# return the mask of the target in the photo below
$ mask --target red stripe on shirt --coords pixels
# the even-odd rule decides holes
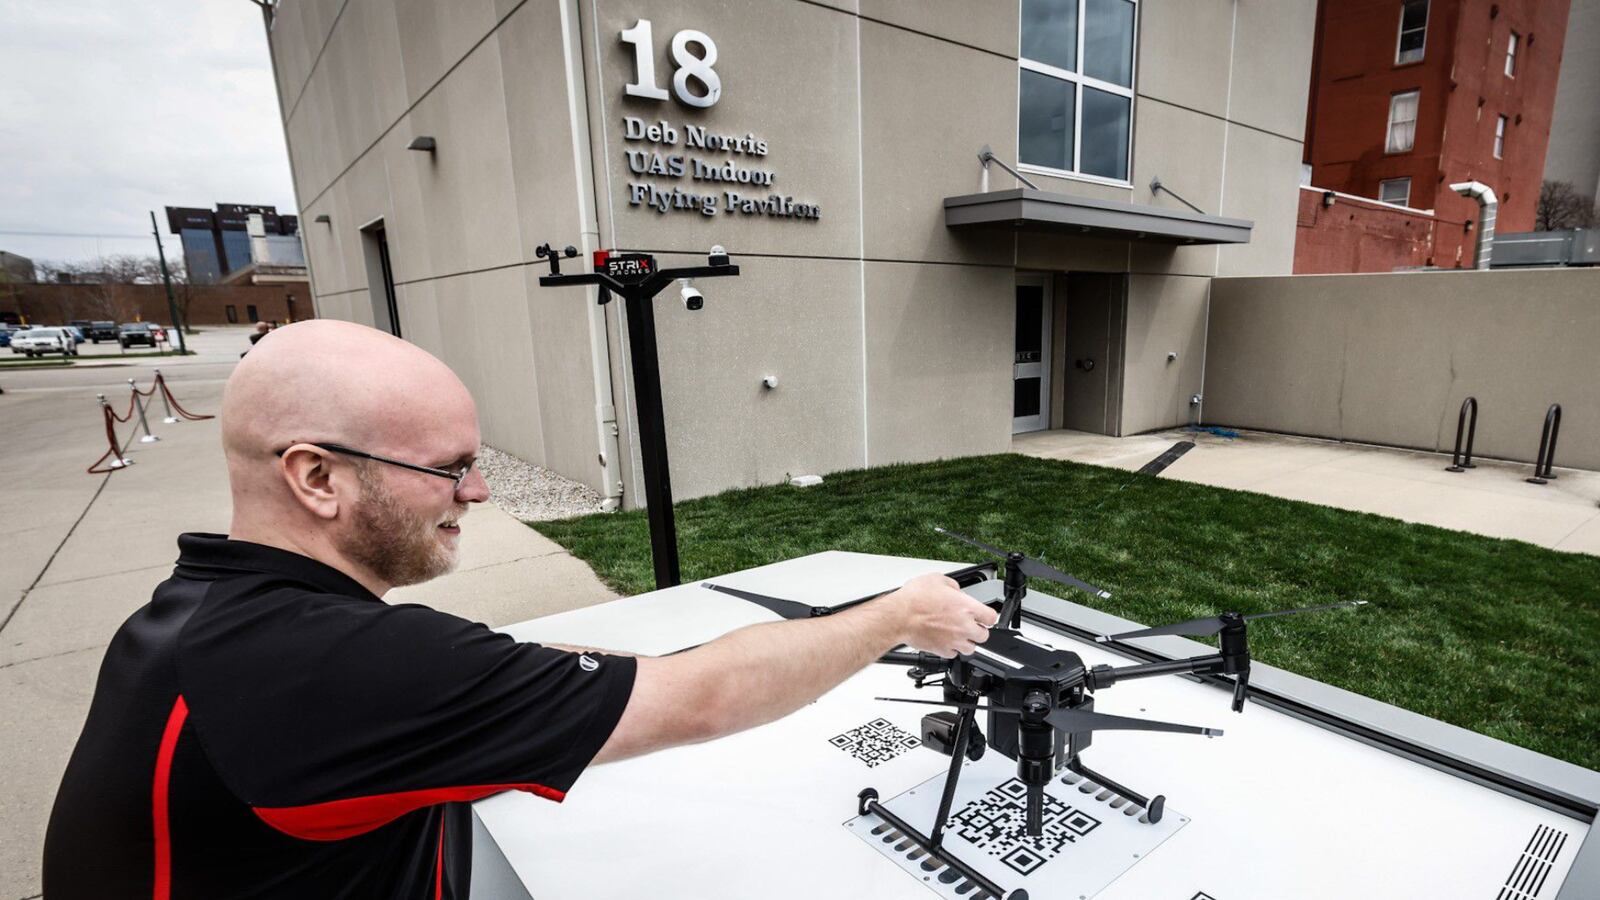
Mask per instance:
[[[565,792],[541,785],[528,783],[460,786],[365,796],[292,807],[252,807],[255,814],[270,826],[288,835],[305,840],[328,841],[347,839],[373,830],[417,809],[449,802],[468,802],[508,790],[521,790],[558,802],[564,800]]]
[[[170,712],[160,743],[155,767],[152,790],[155,857],[152,900],[169,900],[171,889],[171,840],[169,802],[171,767],[177,743],[188,713],[186,702],[179,694]]]
[[[435,900],[443,900],[443,860],[444,838],[445,820],[441,815],[439,830],[436,864],[436,887]]]

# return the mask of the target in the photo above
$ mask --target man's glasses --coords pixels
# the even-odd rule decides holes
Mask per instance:
[[[453,482],[455,491],[459,491],[462,483],[475,465],[475,461],[470,461],[455,471],[416,464],[358,450],[334,443],[318,442],[305,442],[311,445],[327,451],[349,456],[376,461],[427,474],[448,479]],[[280,457],[287,452],[287,448],[277,453]]]

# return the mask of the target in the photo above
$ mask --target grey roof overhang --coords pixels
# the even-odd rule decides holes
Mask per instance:
[[[1158,243],[1189,244],[1248,243],[1254,222],[1155,206],[1103,200],[1024,188],[944,198],[946,227],[1004,226],[1023,231],[1037,231],[1096,234]]]

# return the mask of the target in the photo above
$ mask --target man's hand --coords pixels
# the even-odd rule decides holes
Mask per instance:
[[[954,580],[939,574],[930,574],[911,579],[899,589],[875,602],[893,606],[902,623],[901,641],[919,650],[947,658],[960,654],[969,654],[989,636],[988,628],[997,622],[998,615],[993,609],[962,592]]]
[[[912,579],[896,591],[831,616],[745,627],[685,653],[656,658],[638,657],[633,690],[622,717],[594,761],[603,763],[673,746],[707,740],[777,719],[812,701],[901,643],[945,658],[971,652],[986,639],[998,613],[960,591],[954,581],[942,575],[932,574]]]

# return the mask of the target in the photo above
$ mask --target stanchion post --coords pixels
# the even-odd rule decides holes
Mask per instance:
[[[152,443],[161,439],[154,435],[149,428],[142,397],[138,391],[134,379],[130,378],[128,382],[132,391],[139,418],[139,422],[145,433],[144,437],[139,439],[141,443]]]
[[[162,421],[165,424],[178,424],[181,420],[173,415],[170,404],[167,399],[163,381],[159,369],[155,369],[155,392],[161,396],[166,414]]]
[[[107,430],[111,445],[110,454],[114,457],[108,468],[115,469],[125,467],[130,465],[134,462],[124,456],[123,449],[117,444],[115,436],[114,417],[111,413],[108,401],[103,393],[97,393],[97,399],[102,409],[103,415],[108,423]]]

